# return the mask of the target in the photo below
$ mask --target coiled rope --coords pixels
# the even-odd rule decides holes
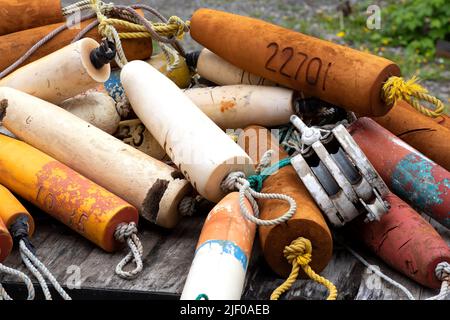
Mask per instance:
[[[237,190],[239,191],[239,202],[241,212],[245,218],[259,226],[271,226],[286,222],[294,215],[297,209],[297,205],[294,199],[287,195],[275,193],[261,193],[262,183],[265,178],[280,168],[290,164],[290,159],[287,158],[261,172],[262,167],[260,164],[258,171],[261,171],[259,174],[246,178],[244,173],[239,171],[230,173],[221,183],[221,187],[225,192]],[[288,202],[289,204],[289,208],[282,216],[269,220],[259,219],[259,208],[255,199],[276,199]],[[273,151],[270,150],[265,153],[261,159],[261,163],[268,164],[271,162],[264,158],[271,157]],[[246,199],[249,201],[252,207],[253,214],[248,210],[245,204]],[[255,188],[259,191],[256,191],[252,188]]]
[[[122,223],[118,225],[114,234],[115,239],[119,241],[127,244],[130,250],[124,258],[117,265],[115,270],[116,274],[125,279],[129,280],[135,278],[143,269],[143,264],[142,260],[143,252],[143,247],[141,242],[137,235],[137,228],[136,223],[133,222],[129,223]],[[134,261],[136,266],[133,270],[125,271],[124,268],[127,264]]]
[[[28,276],[22,272],[12,268],[10,268],[2,264],[0,264],[0,273],[8,274],[16,277],[22,280],[25,284],[27,288],[28,296],[27,295],[27,300],[33,300],[35,296],[35,292],[34,287],[32,282]],[[6,291],[0,283],[0,300],[13,300]]]
[[[298,276],[300,267],[310,279],[326,287],[329,291],[327,300],[336,300],[337,296],[337,290],[334,284],[330,281],[314,272],[309,265],[312,259],[312,245],[309,239],[299,237],[288,246],[286,246],[283,252],[285,257],[290,264],[292,264],[292,269],[290,274],[286,280],[277,288],[273,292],[270,297],[271,300],[278,300],[281,295],[292,287]]]
[[[427,90],[418,83],[418,78],[415,76],[406,82],[402,77],[391,76],[384,84],[382,88],[382,97],[388,106],[395,105],[397,101],[404,100],[413,106],[416,110],[425,115],[431,117],[436,117],[442,114],[445,108],[444,104],[440,100],[433,96],[429,95]],[[421,105],[419,101],[425,101],[436,106],[434,110],[429,109]]]

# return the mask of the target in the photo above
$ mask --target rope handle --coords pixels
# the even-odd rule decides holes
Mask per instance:
[[[33,284],[31,280],[27,275],[20,271],[6,266],[0,263],[0,272],[14,276],[15,276],[22,280],[25,284],[27,288],[28,296],[27,295],[27,300],[34,300],[35,294],[35,292]],[[12,299],[0,283],[0,300],[12,300]]]
[[[442,114],[445,108],[444,103],[437,98],[428,94],[428,91],[418,83],[418,79],[415,75],[409,80],[405,81],[402,77],[391,76],[384,84],[382,88],[382,97],[387,105],[395,105],[397,101],[404,100],[413,106],[419,112],[429,117],[436,117]],[[419,101],[425,101],[435,105],[436,109],[432,110],[421,105]]]
[[[326,287],[329,292],[326,300],[336,300],[338,292],[336,287],[332,282],[316,273],[309,265],[312,259],[312,246],[311,241],[302,237],[300,237],[292,241],[290,245],[285,247],[283,253],[288,262],[293,266],[290,274],[286,280],[278,287],[273,292],[270,297],[271,300],[278,300],[281,295],[292,287],[298,276],[300,267],[310,279]]]
[[[143,253],[143,247],[141,242],[137,235],[137,228],[136,223],[132,222],[128,223],[122,223],[118,225],[114,234],[115,239],[121,242],[125,242],[128,246],[130,250],[127,254],[117,265],[115,270],[116,274],[124,279],[128,280],[136,278],[139,273],[143,270],[143,263],[142,259]],[[134,269],[126,272],[123,268],[133,260],[136,265]]]

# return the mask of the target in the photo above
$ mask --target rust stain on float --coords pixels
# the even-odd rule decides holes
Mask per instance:
[[[220,111],[223,112],[224,112],[233,108],[237,105],[236,104],[234,101],[222,101],[220,104]]]
[[[93,223],[103,223],[109,211],[114,208],[121,206],[128,206],[126,202],[94,184],[89,180],[57,161],[53,161],[46,164],[37,174],[37,190],[36,201],[42,204],[47,210],[61,221],[74,228],[81,233],[85,232],[85,223],[89,220]]]

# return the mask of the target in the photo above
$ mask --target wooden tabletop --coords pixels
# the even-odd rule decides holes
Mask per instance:
[[[139,226],[139,235],[144,247],[144,270],[135,280],[123,280],[114,273],[115,267],[125,254],[125,250],[112,254],[107,253],[54,219],[34,208],[29,208],[36,218],[36,232],[32,240],[37,250],[37,255],[64,287],[76,285],[76,276],[80,275],[79,288],[67,290],[74,299],[178,299],[181,293],[193,258],[195,246],[205,218],[205,214],[184,218],[174,230],[164,230],[143,221]],[[364,266],[345,248],[335,244],[333,259],[321,274],[333,282],[338,288],[338,299],[407,299],[403,292],[382,280]],[[256,240],[247,275],[243,299],[268,299],[272,291],[283,282],[266,264],[259,248],[259,241]],[[417,299],[423,299],[438,293],[419,285],[390,268],[379,259],[355,244],[350,245],[372,264],[377,265],[383,272],[409,289]],[[286,299],[324,299],[327,293],[325,288],[311,281],[298,280],[290,291],[281,298]],[[9,276],[0,276],[0,281],[10,293],[18,299],[22,299],[26,296],[24,286],[16,279]],[[16,247],[3,264],[29,273],[22,264]],[[450,231],[431,221],[441,235],[450,243]],[[36,284],[37,294],[42,297],[41,291]]]

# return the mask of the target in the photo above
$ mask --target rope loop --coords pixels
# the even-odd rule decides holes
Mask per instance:
[[[44,276],[48,279],[55,289],[64,300],[71,300],[71,298],[58,282],[56,279],[46,267],[33,253],[27,246],[26,242],[23,240],[19,240],[19,247],[20,253],[22,260],[30,272],[35,276],[39,283],[41,287],[44,294],[46,300],[52,300],[52,297],[45,279]]]
[[[288,262],[292,265],[292,271],[284,283],[274,290],[270,298],[272,300],[278,300],[283,293],[290,289],[297,278],[301,267],[307,276],[312,280],[326,287],[329,292],[327,300],[336,300],[337,296],[337,290],[334,284],[330,281],[314,272],[312,268],[309,265],[312,260],[312,244],[307,238],[300,237],[292,241],[290,245],[285,247],[283,253]]]
[[[0,272],[14,276],[22,280],[25,284],[27,288],[28,296],[27,295],[27,300],[34,300],[35,294],[35,292],[33,284],[31,280],[27,275],[20,271],[12,268],[10,268],[0,263]],[[0,283],[0,300],[12,300],[12,299]]]
[[[395,105],[397,101],[404,100],[413,106],[416,110],[425,115],[431,117],[436,117],[442,114],[445,108],[444,104],[440,100],[433,96],[429,95],[427,90],[418,83],[418,78],[415,76],[406,81],[402,77],[391,76],[384,84],[382,88],[382,97],[388,106]],[[434,110],[429,109],[421,105],[419,101],[425,101],[436,106]]]
[[[135,278],[143,269],[143,264],[142,260],[143,252],[143,247],[141,242],[137,235],[137,228],[136,223],[132,222],[128,223],[122,223],[118,225],[114,234],[116,240],[118,241],[127,243],[130,250],[124,258],[117,265],[115,270],[116,274],[125,279],[129,280]],[[129,271],[125,271],[124,268],[128,263],[132,262],[133,260],[136,265],[135,269]]]

